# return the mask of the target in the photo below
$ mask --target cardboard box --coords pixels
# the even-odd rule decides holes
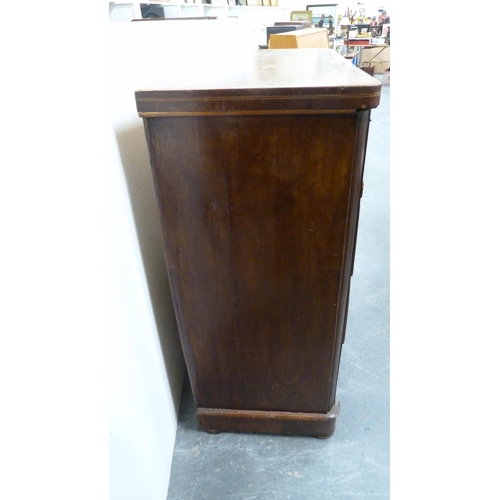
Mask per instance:
[[[288,32],[275,34],[271,34],[269,40],[269,48],[272,49],[308,48],[329,48],[329,41],[327,29],[321,28],[307,28],[292,32]]]
[[[380,44],[375,46],[365,47],[363,48],[361,56],[360,67],[374,67],[374,74],[384,74],[386,70],[390,68],[390,45],[384,44]]]
[[[269,44],[269,40],[271,35],[281,33],[303,29],[303,25],[282,25],[280,26],[267,26],[266,28],[267,40],[267,44]]]

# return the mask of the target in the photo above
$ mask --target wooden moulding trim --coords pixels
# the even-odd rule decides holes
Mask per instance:
[[[357,109],[366,109],[378,107],[380,97],[380,90],[372,92],[357,93],[291,96],[267,95],[245,96],[209,96],[197,95],[162,97],[157,93],[141,92],[136,93],[137,112],[142,117],[213,115],[252,115],[275,114],[319,114],[346,112],[352,112]]]
[[[320,422],[336,419],[340,411],[340,403],[337,401],[328,413],[315,413],[297,412],[275,411],[245,410],[221,409],[197,408],[196,413],[197,416],[219,417],[244,418],[274,420],[295,420],[307,422],[309,421]]]
[[[265,110],[257,111],[225,111],[199,112],[195,111],[191,112],[176,111],[168,112],[143,112],[139,113],[139,117],[146,118],[172,117],[191,116],[217,116],[240,115],[267,115],[302,114],[352,114],[357,112],[358,110],[354,109],[346,110],[333,110],[329,109],[321,110],[306,110],[301,109],[297,110]]]
[[[217,433],[225,431],[290,435],[303,435],[312,436],[322,439],[330,437],[334,432],[336,420],[340,407],[338,401],[327,414],[318,413],[295,412],[279,411],[239,410],[198,408],[196,414],[200,427],[210,433]]]

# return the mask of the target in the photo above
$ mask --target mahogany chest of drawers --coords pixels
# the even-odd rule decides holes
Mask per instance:
[[[176,317],[200,426],[209,432],[228,431],[311,435],[326,438],[333,433],[339,406],[335,396],[340,357],[346,327],[350,279],[352,274],[370,111],[379,104],[381,84],[330,49],[297,49],[289,50],[258,50],[231,57],[221,55],[217,63],[198,64],[150,88],[136,91],[137,110],[144,122],[163,235],[166,260]]]

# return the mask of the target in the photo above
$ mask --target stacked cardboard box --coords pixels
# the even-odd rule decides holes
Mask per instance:
[[[373,45],[369,47],[364,47],[362,52],[360,66],[361,68],[366,67],[374,67],[374,74],[384,74],[386,70],[390,68],[390,45],[384,44],[380,44],[378,45]]]

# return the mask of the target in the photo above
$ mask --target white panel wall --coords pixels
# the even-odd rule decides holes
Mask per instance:
[[[129,193],[116,138],[113,132],[110,138],[111,269],[110,402],[110,499],[165,499],[168,486],[168,475],[174,441],[183,368],[174,319],[171,309],[158,232],[154,210],[148,218],[147,211],[154,209],[146,180],[136,179],[136,184]],[[141,224],[148,224],[136,232],[132,203],[139,204]],[[147,242],[139,242],[138,234],[147,238]],[[162,344],[166,355],[162,357]]]
[[[110,158],[112,330],[110,352],[110,500],[166,500],[183,377],[185,369],[169,292],[154,191],[142,119],[137,116],[134,91],[153,84],[198,59],[216,58],[219,52],[234,50],[243,55],[245,51],[258,49],[251,30],[235,20],[204,21],[148,21],[109,24],[110,92]]]

